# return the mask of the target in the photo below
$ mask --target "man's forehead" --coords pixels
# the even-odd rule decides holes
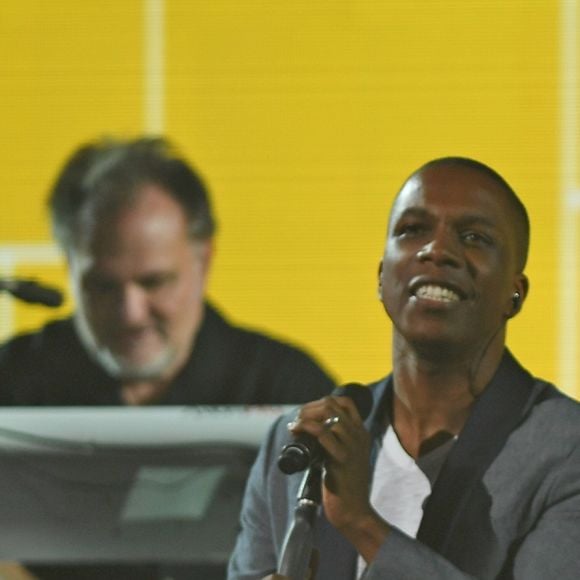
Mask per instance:
[[[475,214],[492,212],[497,214],[500,205],[504,210],[506,206],[506,194],[499,185],[482,173],[469,168],[451,166],[431,167],[430,169],[413,174],[404,184],[392,204],[390,222],[409,210],[418,209],[428,212],[430,208],[444,207],[453,208]]]

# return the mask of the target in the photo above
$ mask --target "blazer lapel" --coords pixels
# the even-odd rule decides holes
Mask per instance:
[[[447,555],[455,527],[474,489],[491,463],[500,451],[509,435],[524,417],[526,408],[532,401],[531,395],[534,381],[531,375],[520,366],[507,351],[495,375],[478,400],[465,426],[441,471],[430,496],[426,503],[423,517],[417,538],[443,555]]]

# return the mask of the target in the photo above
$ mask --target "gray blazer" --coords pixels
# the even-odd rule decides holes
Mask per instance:
[[[530,375],[506,352],[496,374],[476,403],[470,417],[446,461],[427,501],[417,539],[412,539],[396,529],[389,534],[365,575],[365,580],[455,580],[464,579],[575,580],[580,577],[580,405],[557,391],[555,387]],[[289,414],[276,422],[263,445],[250,476],[241,516],[241,531],[229,565],[228,580],[257,580],[275,571],[287,529],[292,520],[302,474],[287,476],[281,473],[276,463],[280,450],[289,440],[286,424],[293,416]],[[321,514],[316,523],[315,546],[320,552],[317,580],[351,580],[355,579],[356,551]],[[392,396],[392,380],[388,377],[372,386],[374,405],[366,424],[377,440],[382,435],[377,430],[378,420]]]

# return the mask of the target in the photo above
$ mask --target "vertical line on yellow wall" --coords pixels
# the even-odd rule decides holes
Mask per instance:
[[[560,229],[559,337],[558,354],[559,358],[558,381],[563,390],[574,396],[580,396],[580,386],[578,382],[578,330],[579,326],[578,309],[579,288],[578,283],[578,264],[580,257],[578,247],[580,239],[575,227],[580,205],[580,190],[578,178],[578,153],[577,142],[578,120],[578,45],[577,0],[561,0],[561,109],[560,113],[561,125],[561,178]]]
[[[144,0],[144,52],[145,58],[144,69],[144,131],[149,134],[161,134],[164,130],[164,92],[165,88],[164,83],[165,40],[164,35],[165,22],[164,24],[165,9],[164,0]]]

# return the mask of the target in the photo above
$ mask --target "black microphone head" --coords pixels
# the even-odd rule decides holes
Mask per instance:
[[[372,408],[373,400],[372,394],[369,388],[363,385],[356,383],[349,383],[335,388],[331,394],[334,396],[346,396],[353,400],[361,419],[365,420],[368,416]]]
[[[316,439],[308,434],[303,434],[300,441],[296,441],[284,447],[278,459],[278,466],[281,471],[288,475],[305,470],[312,463],[312,454],[316,447]]]

